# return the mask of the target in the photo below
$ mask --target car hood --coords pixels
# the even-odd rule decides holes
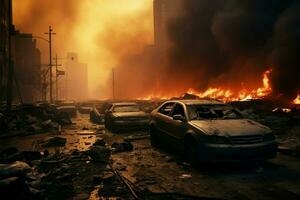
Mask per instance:
[[[113,116],[116,117],[145,117],[148,115],[144,112],[121,112],[119,113],[113,113]]]
[[[261,135],[266,134],[271,132],[271,129],[258,123],[248,119],[243,119],[231,120],[225,119],[227,120],[194,120],[189,122],[190,124],[204,133],[209,135],[230,136],[251,135]]]

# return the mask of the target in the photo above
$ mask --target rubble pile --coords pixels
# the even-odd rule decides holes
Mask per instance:
[[[74,198],[83,199],[88,199],[95,186],[101,184],[111,184],[111,179],[115,178],[114,175],[110,176],[109,175],[113,174],[110,168],[107,166],[110,161],[111,149],[102,141],[98,141],[95,145],[91,146],[89,150],[85,151],[81,151],[75,150],[68,154],[57,152],[50,154],[46,151],[40,152],[21,152],[17,149],[13,147],[6,149],[1,152],[0,167],[0,193],[1,199],[24,199],[24,197],[31,199],[70,199]],[[62,145],[63,139],[58,137],[55,137],[45,141],[51,146]]]
[[[33,104],[26,104],[15,107],[10,114],[6,116],[2,114],[0,116],[0,128],[1,132],[10,132],[10,136],[13,131],[16,134],[20,134],[24,135],[35,134],[54,131],[59,131],[63,125],[68,125],[72,123],[72,122],[68,114],[63,112],[59,112],[54,105],[46,104],[37,105]]]

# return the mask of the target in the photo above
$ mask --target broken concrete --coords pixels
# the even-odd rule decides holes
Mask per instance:
[[[66,143],[67,139],[62,137],[52,137],[47,139],[41,143],[41,146],[46,147],[61,147],[66,145]]]

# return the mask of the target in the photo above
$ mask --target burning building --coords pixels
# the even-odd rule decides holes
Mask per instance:
[[[164,61],[158,69],[164,68],[156,76],[154,90],[147,88],[148,94],[145,98],[162,97],[170,98],[175,95],[181,95],[188,91],[203,97],[237,100],[256,98],[262,98],[268,96],[290,102],[294,100],[300,92],[300,81],[299,60],[296,54],[299,50],[300,35],[298,30],[300,18],[297,14],[300,9],[299,1],[289,0],[284,2],[251,0],[241,1],[233,0],[180,0],[175,2],[164,0],[155,0],[154,5],[154,22],[155,44],[160,53],[164,55]]]

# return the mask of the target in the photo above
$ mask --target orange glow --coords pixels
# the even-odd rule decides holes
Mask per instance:
[[[107,98],[111,97],[111,88],[110,84],[111,70],[119,65],[121,59],[129,55],[136,54],[143,51],[146,45],[153,43],[153,32],[152,1],[148,0],[62,0],[16,0],[14,3],[14,23],[17,29],[35,35],[44,37],[44,33],[51,24],[56,34],[53,40],[53,54],[57,53],[59,57],[66,57],[67,52],[77,52],[81,61],[88,64],[88,77],[89,97],[99,99]],[[48,44],[39,40],[37,42],[42,54],[42,63],[48,63]]]
[[[221,100],[225,102],[234,101],[244,101],[254,99],[259,99],[267,96],[271,94],[272,90],[269,77],[272,71],[272,69],[268,69],[270,70],[265,71],[262,76],[262,87],[258,88],[254,90],[243,89],[237,92],[234,92],[233,90],[220,87],[211,87],[207,89],[208,90],[202,92],[197,90],[193,88],[188,89],[187,93],[193,95],[197,96],[201,98],[212,98]],[[147,100],[152,99],[169,99],[173,97],[180,96],[180,94],[174,95],[165,95],[153,94],[141,99]],[[300,101],[300,97],[299,95],[299,99]]]
[[[300,104],[300,95],[299,93],[297,97],[293,102],[295,104]]]

